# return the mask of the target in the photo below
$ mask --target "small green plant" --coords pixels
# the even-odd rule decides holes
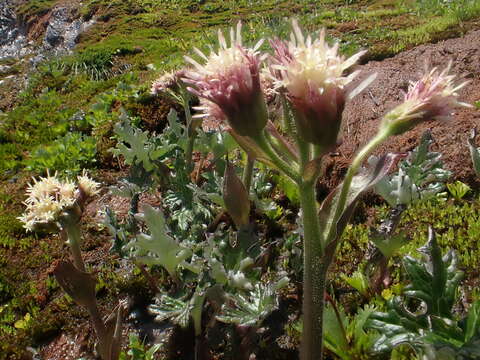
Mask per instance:
[[[140,339],[138,335],[134,334],[130,334],[129,339],[128,350],[120,353],[119,360],[155,360],[155,355],[161,348],[161,344],[156,344],[149,348],[146,348],[146,346]]]
[[[372,229],[371,246],[367,252],[367,259],[364,270],[363,278],[368,279],[368,289],[359,287],[362,283],[357,281],[363,277],[357,277],[353,285],[357,284],[357,288],[365,295],[370,291],[379,294],[385,286],[390,281],[389,276],[388,260],[403,246],[410,240],[405,234],[396,231],[404,213],[408,207],[416,203],[427,201],[432,198],[439,198],[444,195],[444,182],[451,176],[451,172],[443,168],[440,153],[430,151],[430,147],[433,141],[429,130],[423,134],[418,146],[407,154],[406,158],[400,162],[398,171],[385,177],[377,183],[374,189],[376,193],[383,197],[391,207],[389,214],[381,223],[378,229]],[[369,161],[375,164],[376,158],[370,157]]]
[[[350,316],[347,315],[342,307],[336,304],[333,299],[329,298],[329,302],[325,309],[325,346],[342,360],[358,359],[362,359],[364,355],[368,353],[370,349],[377,337],[376,331],[365,331],[364,327],[369,317],[375,310],[373,306],[366,305],[363,309],[359,309],[358,313]]]
[[[438,195],[445,189],[445,183],[451,175],[451,172],[443,168],[443,163],[441,160],[441,153],[430,151],[430,147],[433,142],[433,138],[428,130],[422,136],[420,143],[413,151],[409,152],[405,160],[400,161],[398,172],[388,175],[380,181],[374,188],[375,192],[384,198],[388,203],[392,207],[399,205],[409,205],[416,201],[423,201]],[[368,161],[375,162],[377,158],[373,157]]]
[[[452,250],[442,257],[441,250],[437,243],[434,231],[430,227],[428,243],[418,250],[424,255],[426,261],[408,257],[404,258],[404,265],[410,284],[405,287],[402,296],[395,296],[387,302],[388,312],[376,312],[371,315],[367,327],[376,330],[382,335],[375,343],[372,349],[376,352],[387,352],[402,344],[408,344],[416,351],[417,355],[430,359],[437,359],[441,357],[447,359],[473,359],[478,357],[478,344],[480,340],[480,301],[472,304],[466,317],[461,319],[451,310],[457,301],[458,287],[464,273],[457,269],[457,257]]]
[[[41,174],[46,169],[71,175],[75,175],[80,173],[82,169],[91,167],[96,162],[96,142],[94,138],[90,136],[83,135],[77,132],[71,132],[57,139],[49,145],[40,146],[33,150],[32,155],[25,161],[27,169]]]
[[[457,201],[459,201],[464,198],[464,197],[467,193],[471,191],[471,187],[466,184],[460,181],[456,181],[455,183],[451,183],[447,184],[447,188],[450,193],[454,198]]]

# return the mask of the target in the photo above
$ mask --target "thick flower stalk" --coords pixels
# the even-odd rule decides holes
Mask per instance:
[[[407,93],[404,94],[404,101],[384,116],[377,133],[375,137],[357,153],[349,168],[345,177],[339,198],[337,208],[334,217],[334,221],[338,220],[344,210],[348,192],[350,188],[353,178],[363,162],[375,149],[379,145],[391,136],[400,135],[422,122],[438,119],[448,120],[452,117],[454,109],[458,107],[471,107],[470,104],[458,101],[458,90],[465,86],[468,82],[456,84],[456,76],[449,74],[451,64],[441,72],[437,68],[427,69],[421,79],[415,82],[410,83]],[[333,228],[328,237],[333,236]]]
[[[335,146],[341,125],[342,115],[346,101],[359,92],[372,81],[373,77],[369,78],[354,89],[350,82],[357,76],[358,71],[348,75],[344,74],[365,52],[360,52],[347,59],[338,53],[338,44],[331,46],[326,42],[324,29],[315,40],[310,36],[304,36],[296,21],[292,21],[293,31],[288,42],[277,39],[270,41],[273,50],[269,68],[265,71],[266,75],[273,83],[273,87],[284,99],[286,124],[290,123],[288,118],[291,111],[300,158],[300,177],[296,180],[299,190],[302,210],[304,263],[303,290],[303,328],[301,354],[303,360],[317,360],[322,357],[323,347],[323,315],[326,274],[329,262],[324,260],[324,248],[326,242],[323,238],[318,213],[318,205],[316,199],[315,185],[320,169],[321,155]],[[312,144],[316,146],[312,152]]]
[[[26,211],[24,215],[19,218],[23,223],[28,232],[43,228],[56,228],[61,230],[61,235],[67,239],[73,259],[73,264],[64,260],[56,265],[54,272],[57,281],[67,294],[73,298],[75,302],[87,309],[92,319],[94,329],[99,340],[98,352],[103,360],[117,360],[120,352],[121,321],[123,305],[116,313],[116,322],[113,333],[104,323],[98,308],[95,296],[95,279],[86,271],[80,248],[81,237],[79,223],[85,202],[90,197],[99,193],[99,184],[91,179],[84,170],[82,175],[77,177],[77,185],[73,182],[60,180],[55,173],[52,177],[48,172],[46,177],[35,180],[27,187]]]
[[[192,86],[187,89],[201,99],[201,106],[195,108],[201,112],[194,117],[221,119],[239,135],[255,137],[263,130],[267,121],[267,110],[263,94],[261,90],[260,73],[260,64],[263,58],[258,51],[262,41],[258,42],[252,49],[242,45],[241,28],[241,23],[237,24],[236,32],[232,29],[230,33],[230,43],[227,42],[222,32],[218,32],[219,46],[217,51],[212,50],[208,56],[195,48],[195,52],[202,58],[203,65],[187,55],[185,59],[195,68],[187,72],[183,80]]]
[[[342,114],[346,100],[351,95],[358,91],[346,88],[358,74],[358,70],[346,76],[345,71],[355,64],[365,52],[360,52],[347,59],[338,54],[338,43],[332,46],[325,41],[325,30],[321,31],[318,38],[314,39],[310,36],[304,36],[296,21],[292,21],[293,31],[289,42],[276,39],[270,42],[274,51],[271,57],[271,64],[267,74],[272,78],[275,89],[285,94],[293,108],[298,132],[301,138],[305,141],[329,149],[335,145],[340,127]]]
[[[435,67],[430,70],[426,70],[421,79],[415,82],[410,82],[408,90],[404,95],[404,99],[403,103],[392,110],[384,117],[381,128],[393,135],[398,135],[412,128],[420,122],[436,119],[450,119],[453,114],[453,110],[458,107],[470,107],[472,105],[458,101],[458,91],[466,85],[468,81],[456,85],[456,75],[449,75],[451,64],[441,71]]]

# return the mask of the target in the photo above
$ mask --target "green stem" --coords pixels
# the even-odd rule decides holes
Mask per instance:
[[[188,93],[182,91],[183,106],[185,114],[186,119],[187,137],[188,137],[187,146],[185,153],[186,161],[186,167],[189,172],[193,170],[193,163],[192,159],[193,155],[193,149],[196,136],[196,132],[193,126],[193,120],[190,109]]]
[[[193,133],[188,135],[188,139],[186,151],[185,155],[186,159],[186,166],[189,173],[193,170],[193,149],[196,136],[195,132],[191,132]]]
[[[79,225],[75,223],[68,217],[62,222],[62,226],[65,230],[67,234],[68,240],[68,244],[69,244],[75,267],[79,270],[85,272],[85,266],[82,258],[80,246],[81,240]]]
[[[299,184],[300,198],[303,216],[304,240],[303,238],[304,256],[303,295],[303,304],[302,308],[303,316],[303,327],[301,351],[301,360],[319,360],[322,358],[323,346],[323,327],[324,297],[327,271],[328,265],[325,265],[322,261],[323,252],[317,204],[315,194],[315,182],[309,182]]]
[[[281,154],[281,156],[285,161],[289,162],[298,163],[298,157],[285,143],[273,136],[269,136],[269,134],[267,134],[267,140],[272,148],[279,154]]]
[[[242,175],[242,181],[246,189],[248,195],[249,193],[250,195],[250,189],[252,180],[255,161],[255,158],[251,157],[252,156],[247,155],[247,162]]]
[[[270,159],[274,163],[276,167],[292,180],[298,184],[302,180],[298,174],[298,170],[294,166],[292,170],[292,165],[285,162],[275,151],[269,143],[265,136],[264,132],[261,132],[258,137],[252,138],[261,149]]]
[[[283,111],[283,116],[282,116],[284,131],[289,134],[291,134],[295,133],[294,125],[294,121],[292,116],[290,107],[288,102],[284,95],[280,95],[280,99]]]
[[[325,240],[327,242],[335,235],[336,231],[336,227],[335,225],[338,221],[344,210],[346,203],[347,197],[353,178],[353,176],[357,173],[358,169],[365,159],[372,153],[375,148],[387,139],[390,135],[388,131],[380,131],[368,144],[361,149],[352,162],[346,174],[340,194],[339,199],[333,220],[328,236]]]
[[[306,168],[305,167],[311,159],[311,153],[312,155],[311,149],[311,145],[300,139],[298,139],[297,143],[300,154],[300,164],[302,169]]]

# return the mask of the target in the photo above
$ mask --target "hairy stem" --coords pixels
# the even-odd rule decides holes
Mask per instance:
[[[304,237],[303,241],[304,253],[303,296],[303,304],[302,308],[303,316],[303,327],[301,351],[301,360],[318,360],[322,358],[323,346],[323,324],[324,298],[326,278],[326,270],[322,261],[323,252],[317,204],[315,196],[315,182],[301,183],[299,189],[303,217]]]
[[[85,267],[80,248],[81,238],[80,232],[79,225],[75,223],[69,217],[62,222],[62,227],[66,232],[68,239],[68,244],[69,244],[74,263],[75,267],[80,271],[85,272]]]

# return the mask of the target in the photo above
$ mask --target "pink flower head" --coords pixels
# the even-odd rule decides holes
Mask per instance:
[[[182,84],[182,78],[185,74],[185,69],[181,69],[174,72],[167,72],[162,75],[156,80],[152,83],[151,92],[152,95],[157,95],[162,93],[166,93],[170,91],[177,91]]]
[[[382,127],[388,127],[392,135],[398,135],[410,129],[420,122],[435,119],[449,119],[453,114],[453,109],[460,106],[469,107],[472,105],[458,101],[458,90],[465,86],[469,82],[464,82],[455,86],[455,75],[449,75],[451,64],[449,64],[442,72],[435,68],[427,70],[420,80],[410,83],[407,93],[404,94],[404,102],[395,108],[386,115],[382,123]]]
[[[267,74],[273,79],[275,88],[280,92],[284,93],[293,106],[300,136],[308,142],[329,147],[335,144],[346,99],[361,90],[357,89],[351,92],[347,91],[346,87],[357,75],[358,71],[343,77],[345,70],[351,67],[365,52],[360,52],[345,60],[338,52],[338,43],[332,46],[328,45],[325,40],[325,30],[321,31],[317,39],[312,39],[311,35],[305,38],[297,22],[293,19],[292,24],[293,30],[289,42],[276,39],[270,42],[274,52],[271,58],[271,64]],[[361,84],[362,89],[369,84],[365,82]],[[374,80],[370,77],[368,83]]]
[[[241,30],[241,23],[238,23],[236,30],[231,29],[230,36],[230,45],[226,41],[222,32],[218,32],[219,48],[216,52],[212,49],[208,56],[194,47],[195,52],[204,60],[204,65],[187,56],[184,58],[195,68],[185,74],[184,81],[192,85],[188,90],[199,97],[205,99],[197,109],[203,112],[194,116],[198,118],[213,117],[226,121],[234,131],[243,136],[254,136],[264,129],[267,119],[267,111],[260,84],[260,65],[262,58],[258,51],[262,41],[258,42],[254,48],[247,48],[242,45]]]

